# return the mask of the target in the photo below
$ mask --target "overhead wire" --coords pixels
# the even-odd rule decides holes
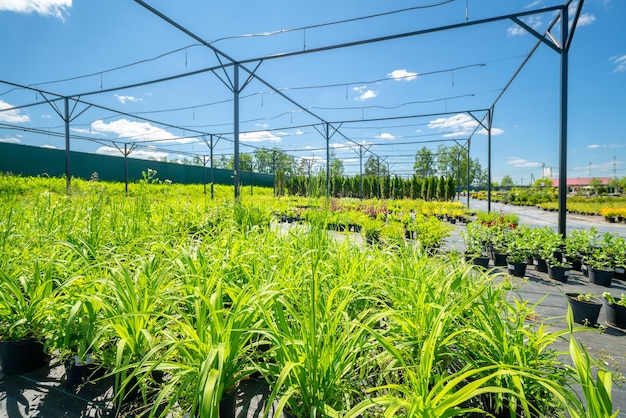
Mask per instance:
[[[251,34],[235,35],[218,38],[208,42],[211,45],[225,40],[256,37],[267,37],[296,31],[300,31],[348,23],[412,11],[417,10],[438,7],[458,0],[444,0],[442,1],[420,6],[416,6],[369,15],[335,21],[303,26],[294,28],[271,31]],[[155,56],[102,70],[94,71],[86,74],[54,80],[45,81],[33,83],[28,85],[30,87],[61,83],[71,81],[98,76],[101,77],[100,83],[102,84],[102,75],[112,72],[155,61],[178,52],[185,51],[185,67],[187,67],[188,60],[187,51],[189,48],[205,46],[199,43],[194,43],[165,52]],[[20,88],[16,87],[0,93],[0,97]]]

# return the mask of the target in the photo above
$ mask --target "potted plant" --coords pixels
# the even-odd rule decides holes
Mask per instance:
[[[534,238],[533,263],[537,271],[548,273],[548,260],[555,259],[561,262],[561,250],[563,241],[561,236],[548,227],[545,228],[537,229]]]
[[[484,268],[488,268],[489,262],[489,257],[485,256],[484,249],[484,242],[486,241],[485,228],[484,226],[478,223],[470,223],[462,233],[465,245],[465,260],[473,264]]]
[[[590,293],[586,294],[578,293],[566,293],[567,300],[572,310],[574,321],[585,326],[594,326],[597,322],[602,305],[594,295]]]
[[[564,248],[565,262],[572,264],[572,270],[581,271],[582,265],[582,258],[590,253],[590,233],[585,230],[574,230],[564,239]]]
[[[587,257],[585,263],[588,268],[588,275],[590,283],[591,283],[607,287],[611,287],[611,285],[613,274],[613,263],[607,253],[600,248],[593,251],[589,257]]]
[[[385,225],[383,226],[380,233],[381,235],[381,239],[385,244],[390,245],[401,246],[405,241],[405,231],[404,227],[401,222],[394,221],[390,221]]]
[[[507,246],[508,232],[501,225],[497,225],[489,228],[489,242],[491,246],[491,258],[493,262],[494,266],[506,266],[507,264],[506,260],[507,256]]]
[[[626,279],[626,240],[622,237],[616,237],[610,240],[610,244],[607,242],[606,250],[609,254],[609,255],[613,260],[613,278],[615,279],[622,280]]]
[[[604,292],[603,295],[604,299],[604,303],[606,307],[606,322],[617,327],[621,328],[626,329],[626,294],[622,293],[619,299],[612,296],[612,294],[608,292]]]
[[[0,270],[0,371],[7,375],[22,374],[42,367],[49,361],[49,357],[44,350],[44,329],[47,318],[46,313],[46,308],[53,291],[52,280],[47,272],[42,272],[36,262],[31,276],[24,276],[20,270],[8,275],[4,270]]]
[[[562,261],[557,260],[555,257],[551,257],[551,258],[547,260],[548,274],[549,278],[565,283],[569,276],[571,266]]]
[[[73,286],[68,287],[57,296],[54,301],[55,315],[50,322],[46,334],[46,342],[49,350],[57,352],[64,365],[67,383],[71,385],[78,385],[101,372],[100,365],[94,352],[97,343],[98,325],[100,318],[98,305],[88,295],[74,288],[80,284],[71,279]]]
[[[508,226],[512,229],[516,229],[519,223],[519,216],[515,214],[509,213],[505,215],[504,216],[504,222],[508,224]]]
[[[362,226],[361,233],[364,237],[367,244],[371,245],[378,244],[380,241],[381,232],[384,226],[384,222],[376,219],[368,219],[363,222]]]
[[[516,277],[524,277],[526,272],[526,261],[530,253],[530,252],[524,241],[524,235],[518,230],[511,233],[509,238],[507,252],[508,253],[507,260],[508,273]]]

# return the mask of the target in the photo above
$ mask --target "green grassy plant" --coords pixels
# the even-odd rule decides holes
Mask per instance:
[[[550,345],[563,334],[531,321],[533,306],[508,302],[508,285],[463,263],[457,254],[430,251],[439,246],[451,227],[429,215],[451,213],[459,208],[415,201],[375,201],[281,198],[277,200],[260,194],[233,202],[230,188],[213,202],[200,187],[146,183],[133,184],[127,196],[122,185],[76,181],[71,196],[65,196],[63,179],[0,177],[0,309],[3,339],[19,335],[49,338],[48,347],[58,355],[89,353],[117,379],[122,392],[139,391],[136,413],[218,417],[222,400],[247,378],[264,378],[270,387],[269,401],[299,417],[416,416],[535,416],[586,411],[571,386],[583,382],[607,412],[610,375],[605,373],[590,387],[584,369],[585,354],[575,353],[584,368],[569,369]],[[387,243],[368,245],[325,231],[331,218],[341,223],[361,222],[366,237],[369,223]],[[505,244],[508,234],[528,232],[484,226],[477,243]],[[269,215],[297,210],[306,225],[283,229]],[[409,245],[400,237],[405,227],[416,232],[417,245]]]

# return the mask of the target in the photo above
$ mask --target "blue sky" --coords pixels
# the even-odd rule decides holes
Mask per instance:
[[[425,146],[435,151],[438,145],[466,144],[472,131],[471,155],[487,167],[487,138],[467,111],[481,119],[538,40],[509,20],[492,23],[326,51],[264,60],[259,66],[254,77],[241,92],[240,110],[241,152],[251,152],[257,147],[278,147],[299,158],[313,160],[320,169],[325,164],[325,140],[319,131],[321,118],[340,129],[329,141],[335,156],[343,159],[347,173],[359,172],[359,149],[366,160],[371,152],[384,159],[393,174],[410,175],[416,151]],[[233,154],[233,93],[226,85],[233,76],[232,69],[209,72],[165,82],[117,90],[109,89],[218,66],[220,62],[214,53],[132,0],[111,0],[104,2],[60,0],[0,0],[1,80],[42,89],[52,93],[46,95],[0,83],[0,109],[33,104],[63,96],[81,97],[87,103],[76,104],[71,125],[73,150],[119,155],[125,143],[138,145],[131,157],[181,159],[193,154],[208,155],[208,147],[195,131],[215,135],[215,155]],[[299,2],[283,0],[224,2],[149,0],[149,4],[237,61],[317,48],[562,5],[562,0],[464,0],[368,1],[358,0]],[[585,0],[569,54],[568,177],[626,176],[626,140],[623,125],[626,115],[626,2],[619,0]],[[558,176],[560,56],[546,45],[540,46],[495,106],[492,134],[492,174],[494,182],[509,174],[517,184],[541,177],[543,166]],[[24,128],[63,133],[63,122],[49,103],[0,112],[0,135],[0,141],[64,149],[64,139],[54,134],[27,132]],[[555,15],[546,11],[523,20],[542,33]],[[275,93],[276,88],[303,108]],[[240,77],[243,83],[249,75],[242,70]],[[257,62],[244,64],[251,71]],[[551,32],[559,39],[559,26]]]

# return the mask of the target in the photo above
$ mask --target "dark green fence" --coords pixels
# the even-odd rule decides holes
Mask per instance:
[[[134,182],[143,178],[142,172],[146,172],[150,169],[156,170],[158,178],[163,181],[168,179],[174,183],[193,184],[199,184],[210,183],[211,171],[209,167],[198,166],[139,159],[118,157],[70,151],[70,164],[72,177],[89,179],[94,172],[98,174],[98,178],[103,181],[125,182],[125,162],[128,167],[128,182]],[[65,176],[65,151],[61,150],[6,143],[0,143],[0,172],[7,172],[27,176],[36,176],[45,174],[55,177]],[[241,172],[240,179],[242,186],[248,185],[273,187],[273,175],[267,174]],[[224,169],[214,169],[214,184],[233,185],[233,171]]]

